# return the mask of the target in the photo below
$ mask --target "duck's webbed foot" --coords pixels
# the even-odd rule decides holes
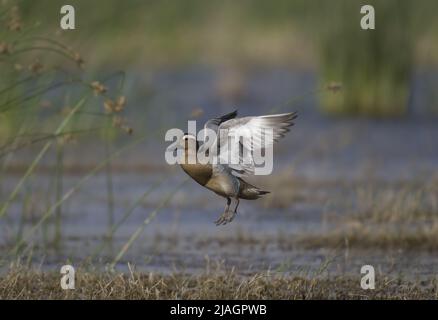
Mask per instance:
[[[233,210],[235,211],[230,210],[231,199],[229,198],[227,198],[227,204],[223,213],[215,222],[215,223],[218,227],[220,225],[224,225],[232,221],[236,215],[237,213],[237,207],[239,203],[239,199],[237,199],[237,204],[235,209]]]
[[[236,214],[236,212],[232,212],[234,211],[227,209],[229,210],[224,211],[222,215],[215,221],[215,223],[217,226],[222,225],[224,225],[232,221],[234,218]]]

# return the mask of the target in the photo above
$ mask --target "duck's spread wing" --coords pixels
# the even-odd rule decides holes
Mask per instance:
[[[214,131],[215,132],[217,132],[220,125],[225,122],[235,118],[237,115],[237,110],[236,110],[232,112],[224,115],[220,117],[214,118],[207,121],[204,126],[204,129],[210,129]]]
[[[214,148],[217,150],[217,144],[218,146],[217,139],[217,133],[220,125],[225,122],[235,118],[237,115],[237,110],[216,118],[211,119],[206,122],[204,126],[204,144],[201,146],[199,151],[209,155],[211,150]],[[217,151],[213,153],[216,154],[219,152]],[[208,140],[212,139],[212,141]]]
[[[295,112],[289,113],[231,119],[220,124],[218,128],[218,133],[219,141],[217,141],[219,147],[218,156],[218,162],[224,164],[229,167],[233,174],[238,176],[248,174],[253,174],[255,167],[254,157],[255,152],[260,153],[263,149],[271,147],[272,145],[286,134],[294,123],[293,121],[297,116]]]

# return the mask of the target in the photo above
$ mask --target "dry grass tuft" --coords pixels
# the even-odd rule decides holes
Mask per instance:
[[[436,183],[432,182],[420,188],[386,188],[382,190],[375,188],[366,188],[358,189],[355,196],[355,209],[348,215],[335,217],[336,227],[325,234],[312,234],[304,235],[297,241],[307,247],[335,247],[343,243],[353,247],[368,248],[372,247],[434,250],[438,250],[438,196]]]
[[[301,245],[306,248],[337,247],[344,244],[350,247],[366,249],[371,248],[388,249],[386,248],[399,249],[431,250],[430,251],[438,250],[438,222],[431,225],[425,225],[414,228],[404,227],[393,227],[385,224],[381,225],[368,225],[358,222],[354,223],[349,223],[329,232],[321,234],[308,234],[297,237],[297,244]]]
[[[437,220],[438,218],[438,195],[437,184],[430,183],[421,188],[412,188],[406,187],[401,189],[391,188],[387,188],[383,190],[379,190],[375,188],[362,188],[357,190],[356,197],[357,207],[355,217],[362,221],[368,221],[380,223],[401,223],[406,224]]]
[[[212,274],[188,275],[183,274],[161,275],[150,273],[141,273],[133,272],[129,275],[125,274],[76,272],[76,290],[61,290],[60,285],[60,275],[56,273],[44,273],[21,270],[10,272],[0,278],[0,299],[7,299],[426,299],[437,298],[437,284],[436,279],[416,283],[406,282],[401,279],[379,279],[380,286],[373,290],[362,290],[360,286],[360,279],[350,278],[337,278],[325,279],[317,278],[311,279],[264,274],[257,274],[247,277],[238,276],[233,272]]]

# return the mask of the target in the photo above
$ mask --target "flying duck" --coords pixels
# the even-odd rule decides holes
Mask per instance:
[[[255,200],[270,192],[261,189],[245,181],[242,177],[254,174],[255,164],[252,158],[253,152],[262,150],[270,146],[284,136],[289,130],[297,116],[295,112],[280,114],[237,118],[237,110],[220,117],[211,119],[205,123],[204,129],[208,129],[215,133],[211,147],[204,151],[207,155],[211,154],[216,161],[206,163],[198,161],[199,152],[205,145],[200,146],[194,135],[185,133],[178,141],[178,147],[184,150],[184,160],[180,162],[182,169],[199,184],[225,198],[227,202],[223,214],[215,221],[216,225],[223,225],[232,221],[236,215],[240,199]],[[233,142],[240,144],[235,148],[229,148],[229,137],[238,135],[250,138]],[[229,156],[230,149],[236,154],[231,155],[236,161],[229,164],[217,160]],[[272,139],[261,139],[262,130],[270,130]],[[234,209],[230,209],[233,198],[236,202]],[[250,151],[245,156],[243,151]],[[191,156],[196,161],[189,161]]]

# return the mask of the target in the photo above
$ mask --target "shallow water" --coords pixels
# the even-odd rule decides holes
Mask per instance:
[[[125,270],[128,262],[145,271],[170,272],[176,271],[196,272],[221,266],[234,267],[242,274],[252,272],[319,273],[342,274],[346,273],[359,274],[361,265],[372,264],[380,274],[395,274],[414,278],[435,276],[438,256],[435,252],[399,247],[388,249],[375,248],[359,249],[340,244],[337,248],[307,248],[295,240],[302,235],[324,233],[336,228],[340,222],[331,218],[333,214],[348,217],[355,205],[357,189],[371,186],[376,191],[389,187],[399,189],[406,185],[419,187],[438,180],[438,118],[421,116],[416,111],[410,118],[395,120],[332,119],[315,112],[315,98],[311,96],[292,109],[299,109],[299,117],[291,132],[275,149],[275,168],[272,176],[255,180],[257,185],[268,188],[273,194],[260,201],[242,201],[237,218],[229,225],[217,227],[213,222],[223,210],[224,200],[190,181],[173,194],[172,199],[143,230],[141,235],[115,267]],[[153,75],[153,81],[133,76],[127,86],[133,95],[131,113],[138,135],[167,123],[183,125],[185,120],[177,117],[201,105],[206,109],[203,118],[229,111],[232,104],[238,104],[242,114],[268,113],[272,108],[265,107],[276,105],[301,92],[311,91],[316,84],[313,73],[259,72],[246,79],[244,93],[223,97],[214,90],[216,78],[206,71],[197,71]],[[179,168],[166,166],[163,159],[166,142],[158,136],[126,152],[113,162],[114,222],[118,222],[151,185],[163,181],[129,216],[118,228],[107,247],[96,255],[92,263],[102,267],[110,263],[129,238],[175,186],[185,179],[185,174]],[[68,261],[75,265],[83,263],[102,243],[108,228],[108,199],[105,174],[101,172],[83,184],[62,207],[62,239],[60,248],[54,250],[41,230],[36,233],[32,258],[33,263],[47,269],[56,268]],[[0,221],[2,251],[7,252],[23,218],[25,234],[54,200],[54,157],[50,154],[43,161],[39,172],[30,179],[8,212],[7,218]],[[102,145],[84,142],[67,147],[63,190],[67,191],[81,179],[78,168],[90,166],[104,158]],[[19,169],[2,176],[2,199],[10,192],[21,176]],[[31,151],[26,150],[10,159],[15,166],[28,163]],[[143,111],[142,96],[137,89],[142,84],[152,87],[146,97],[150,107]],[[50,237],[53,227],[50,220],[47,227]],[[153,109],[162,103],[163,109]],[[138,112],[142,117],[133,117]]]

